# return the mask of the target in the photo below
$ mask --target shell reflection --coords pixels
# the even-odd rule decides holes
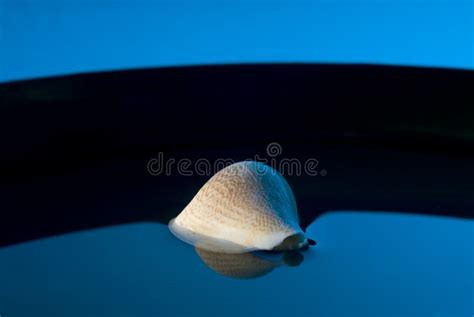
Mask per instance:
[[[211,251],[196,247],[196,252],[201,259],[210,269],[219,274],[228,277],[238,279],[249,279],[261,277],[271,272],[276,268],[282,266],[297,266],[303,261],[304,257],[299,251],[277,252],[259,252],[237,253],[227,253]]]

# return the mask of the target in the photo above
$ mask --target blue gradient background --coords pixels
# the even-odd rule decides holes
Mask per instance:
[[[91,71],[170,65],[255,62],[312,62],[375,63],[464,68],[473,69],[473,23],[474,9],[472,0],[443,0],[309,1],[222,0],[206,1],[132,1],[0,0],[0,81]]]
[[[260,279],[245,281],[232,280],[218,275],[206,268],[191,248],[172,237],[165,226],[157,224],[121,226],[51,238],[0,249],[0,313],[1,317],[36,316],[207,316],[211,314],[261,316],[426,316],[464,317],[474,315],[474,226],[472,221],[443,218],[388,214],[337,213],[325,215],[309,227],[309,234],[318,241],[318,247],[306,254],[306,259],[298,268],[280,268]],[[142,67],[199,64],[255,62],[309,62],[374,63],[463,68],[473,69],[473,1],[389,1],[155,1],[36,1],[0,0],[0,81],[6,81],[72,73]]]

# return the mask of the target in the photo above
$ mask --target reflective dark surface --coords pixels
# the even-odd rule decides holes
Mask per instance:
[[[202,253],[196,254],[194,248],[175,239],[163,224],[139,224],[119,226],[59,236],[0,249],[1,279],[0,300],[2,316],[126,316],[185,316],[189,315],[262,316],[304,316],[467,316],[473,312],[473,222],[439,217],[378,213],[339,212],[327,214],[309,226],[308,233],[318,239],[318,245],[303,252],[304,260],[296,266],[278,265],[277,256],[267,260],[249,255],[248,259],[221,257]]]

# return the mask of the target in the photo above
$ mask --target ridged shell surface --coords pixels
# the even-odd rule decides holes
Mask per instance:
[[[244,161],[229,166],[218,172],[205,184],[182,212],[170,222],[170,230],[179,238],[198,247],[215,251],[244,252],[255,250],[271,250],[282,243],[286,238],[296,234],[304,237],[304,233],[299,226],[299,219],[294,196],[287,182],[276,170],[265,164],[253,161]]]

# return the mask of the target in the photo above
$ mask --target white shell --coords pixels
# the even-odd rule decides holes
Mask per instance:
[[[169,227],[173,234],[182,240],[200,248],[215,251],[233,253],[247,252],[254,250],[272,250],[280,246],[280,250],[301,248],[308,243],[303,231],[299,225],[299,219],[294,196],[288,184],[280,174],[268,165],[253,161],[244,161],[228,166],[217,173],[205,184],[182,212],[170,222]],[[292,236],[290,243],[286,243],[281,246],[284,240]]]

